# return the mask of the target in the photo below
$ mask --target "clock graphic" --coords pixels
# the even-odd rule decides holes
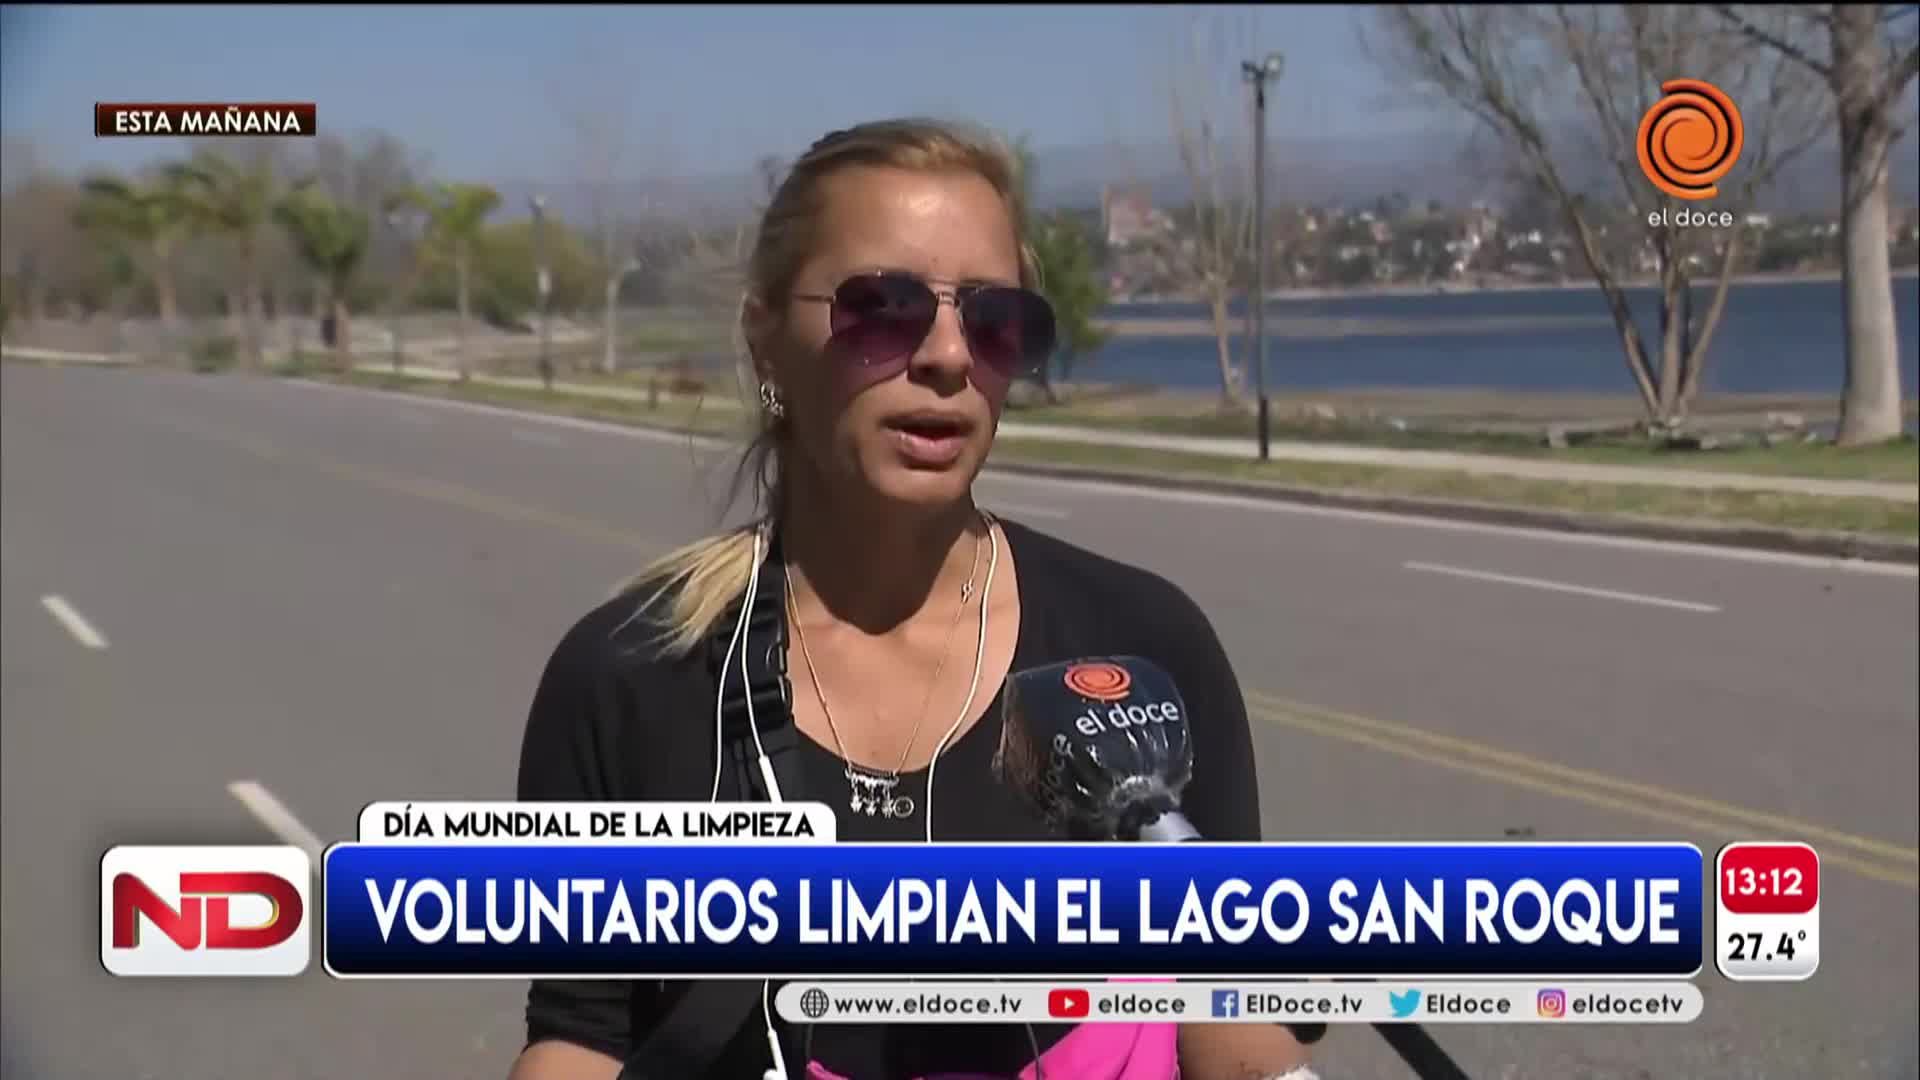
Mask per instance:
[[[1715,964],[1723,976],[1734,981],[1796,981],[1810,978],[1819,964],[1819,857],[1811,845],[1795,842],[1740,842],[1722,847],[1716,859]]]

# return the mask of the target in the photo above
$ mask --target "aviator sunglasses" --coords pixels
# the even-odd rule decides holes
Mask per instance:
[[[1040,364],[1054,349],[1057,324],[1050,304],[1037,293],[1023,288],[986,284],[964,284],[942,290],[908,274],[884,272],[857,275],[844,280],[831,295],[794,293],[791,298],[830,304],[830,348],[852,362],[856,382],[864,387],[904,372],[932,329],[941,301],[951,299],[958,311],[965,340],[978,369],[983,367],[998,390],[1018,375]]]

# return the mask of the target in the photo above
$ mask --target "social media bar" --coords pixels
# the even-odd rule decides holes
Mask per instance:
[[[1688,1023],[1700,1017],[1704,1001],[1698,988],[1686,982],[1451,982],[1418,984],[1330,982],[1232,983],[1151,981],[1106,983],[825,981],[787,983],[775,993],[775,1010],[788,1022],[812,1024],[861,1023],[1370,1023],[1399,1021],[1425,1023]]]

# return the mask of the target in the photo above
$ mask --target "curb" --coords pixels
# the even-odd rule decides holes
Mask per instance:
[[[1728,525],[1506,505],[1271,484],[1180,474],[1013,461],[995,463],[990,460],[985,470],[1063,480],[1097,481],[1159,489],[1174,485],[1186,490],[1332,508],[1444,519],[1572,533],[1677,542],[1906,565],[1920,565],[1920,542],[1839,532],[1791,529],[1754,525]]]
[[[59,366],[71,364],[86,366],[135,366],[139,358],[129,353],[110,354],[92,353],[80,353],[9,345],[0,348],[0,358]]]
[[[1200,475],[1016,461],[994,461],[991,456],[982,471],[1074,481],[1094,481],[1161,490],[1177,485],[1180,489],[1331,508],[1536,529],[1545,531],[1685,543],[1912,566],[1920,565],[1920,542],[1831,531],[1801,530],[1755,525],[1732,525],[1527,507],[1242,481]],[[624,418],[609,418],[600,421],[674,434],[708,437],[712,434],[668,425],[638,424]],[[541,410],[498,404],[500,408],[539,414]],[[405,389],[378,392],[410,393]]]
[[[1170,486],[1193,491],[1328,508],[1536,529],[1545,531],[1675,542],[1920,567],[1920,542],[1832,531],[1791,529],[1756,525],[1733,525],[1517,506],[1243,481],[1189,474],[1015,461],[994,461],[990,458],[983,471],[1074,481],[1093,481],[1163,490]],[[622,417],[595,418],[632,428],[709,438],[712,433],[668,425],[638,424]],[[494,407],[536,415],[557,415],[503,403],[489,403]],[[375,392],[409,394],[410,390],[367,387]],[[9,347],[5,351],[16,356],[27,351]]]

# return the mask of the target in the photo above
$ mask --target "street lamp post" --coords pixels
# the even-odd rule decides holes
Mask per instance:
[[[402,286],[395,289],[390,318],[391,362],[395,375],[401,373],[404,363],[401,324],[406,299],[404,284],[412,279],[410,271],[403,273]],[[411,237],[407,229],[405,215],[397,208],[386,213],[385,221],[393,235],[400,240],[404,249],[403,257],[409,261],[416,257],[412,249]]]
[[[617,370],[617,312],[620,293],[627,277],[641,268],[641,262],[638,256],[630,256],[608,278],[606,285],[606,303],[603,360],[604,374],[613,375]]]
[[[537,266],[537,285],[539,309],[539,347],[538,366],[544,389],[552,391],[553,369],[550,355],[549,304],[551,281],[546,252],[546,201],[543,195],[535,195],[530,199],[533,216],[535,259]]]
[[[1280,76],[1283,66],[1283,56],[1273,51],[1260,61],[1243,61],[1242,66],[1243,79],[1254,87],[1254,204],[1255,284],[1250,302],[1254,341],[1256,388],[1258,400],[1258,430],[1259,458],[1264,461],[1270,460],[1270,409],[1266,383],[1266,345],[1264,325],[1264,309],[1267,290],[1268,226],[1265,204],[1266,94],[1268,84]]]

